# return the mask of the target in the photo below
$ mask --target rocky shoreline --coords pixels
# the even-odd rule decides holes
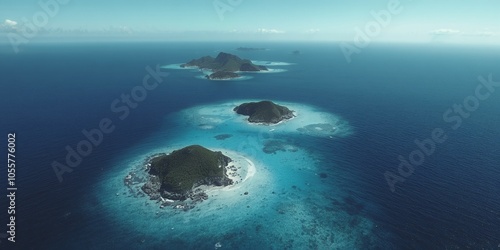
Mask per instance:
[[[270,101],[262,101],[258,102],[254,102],[244,103],[239,105],[232,110],[238,114],[248,116],[248,122],[253,123],[272,124],[276,124],[288,119],[295,117],[294,111],[291,110],[284,106],[278,105]]]
[[[224,168],[225,176],[221,177],[208,177],[200,180],[194,184],[192,189],[182,193],[178,192],[168,191],[162,188],[162,184],[159,176],[151,174],[152,161],[156,158],[166,156],[167,154],[162,153],[153,155],[147,158],[143,164],[142,168],[135,171],[131,171],[124,179],[124,185],[128,187],[131,193],[133,193],[135,197],[149,197],[149,200],[155,200],[161,209],[169,207],[173,209],[177,209],[187,211],[194,208],[196,204],[208,199],[209,197],[206,191],[219,187],[225,187],[237,184],[243,179],[238,172],[241,166],[238,167],[233,164],[229,164],[233,161],[229,157],[223,158],[226,159]],[[137,191],[133,191],[135,187]]]
[[[233,72],[222,71],[218,71],[211,74],[205,76],[207,79],[212,80],[226,80],[235,79],[240,77],[242,76],[238,74]]]

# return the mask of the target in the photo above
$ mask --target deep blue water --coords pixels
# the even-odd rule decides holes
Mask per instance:
[[[115,246],[137,248],[146,247],[137,237],[133,228],[121,228],[115,220],[110,220],[92,190],[102,176],[117,170],[116,163],[125,160],[131,149],[143,147],[143,152],[155,147],[157,140],[168,141],[176,136],[180,125],[166,119],[170,114],[195,106],[238,99],[271,99],[317,106],[344,118],[354,130],[351,135],[333,140],[310,137],[290,138],[293,142],[313,152],[322,164],[320,171],[336,176],[319,184],[341,192],[342,196],[333,198],[338,204],[318,209],[317,220],[328,219],[327,213],[337,213],[336,209],[343,209],[349,214],[370,219],[377,227],[370,232],[379,240],[368,244],[359,241],[358,248],[400,249],[495,249],[500,246],[500,109],[500,89],[492,93],[456,131],[441,118],[446,110],[473,94],[479,83],[477,77],[492,74],[495,81],[500,81],[500,49],[437,45],[393,45],[373,44],[354,57],[351,64],[347,64],[337,44],[279,43],[250,44],[255,47],[267,47],[270,51],[240,52],[233,49],[248,44],[214,43],[183,43],[109,44],[31,44],[18,54],[3,52],[0,67],[1,130],[5,135],[11,131],[17,134],[17,231],[15,247],[19,249],[66,249],[70,248],[95,249]],[[195,78],[193,72],[171,70],[164,83],[154,90],[121,122],[110,109],[110,104],[123,93],[127,93],[141,82],[146,72],[145,67],[178,63],[209,54],[214,56],[219,51],[225,51],[255,60],[294,62],[282,73],[253,75],[250,80],[213,82]],[[51,167],[53,160],[64,161],[66,145],[75,146],[83,137],[81,130],[96,128],[100,119],[111,117],[116,128],[72,173],[65,174],[63,182],[59,183]],[[384,176],[385,171],[397,172],[398,154],[407,157],[416,147],[414,140],[429,138],[434,128],[443,128],[449,138],[404,182],[398,183],[395,192],[391,192]],[[151,247],[166,249],[192,246],[187,239],[169,239],[167,232],[163,245],[157,244]],[[268,249],[283,249],[282,239]],[[1,247],[14,246],[2,239]],[[303,53],[298,56],[290,55],[294,49]],[[2,211],[2,225],[8,221]],[[6,153],[6,144],[2,142],[2,151]],[[8,207],[3,198],[1,207]],[[161,131],[162,138],[154,137]],[[128,243],[120,246],[119,241]]]

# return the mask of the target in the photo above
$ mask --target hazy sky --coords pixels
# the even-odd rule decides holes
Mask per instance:
[[[361,30],[372,29],[371,33],[363,32],[375,41],[389,41],[422,42],[439,41],[464,43],[475,42],[500,44],[500,0],[494,0],[365,0],[214,0],[59,0],[0,0],[0,40],[8,39],[8,33],[15,33],[25,37],[26,30],[32,23],[37,30],[35,36],[49,36],[75,39],[100,39],[113,38],[181,40],[316,40],[353,41]],[[383,18],[378,21],[372,13],[384,13]],[[38,3],[52,3],[48,9]]]

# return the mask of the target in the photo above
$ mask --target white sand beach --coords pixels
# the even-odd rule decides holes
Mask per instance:
[[[228,186],[222,187],[208,187],[205,192],[212,194],[220,190],[225,191],[229,191],[239,189],[242,187],[247,186],[252,177],[254,177],[257,172],[256,166],[253,161],[242,155],[236,152],[224,149],[217,148],[213,148],[209,150],[215,151],[219,151],[233,160],[226,167],[226,174],[232,181],[233,179],[233,184]]]

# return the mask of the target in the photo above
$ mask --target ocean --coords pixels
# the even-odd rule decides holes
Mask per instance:
[[[500,242],[500,89],[482,87],[480,93],[490,93],[486,98],[477,99],[477,86],[485,86],[478,78],[500,82],[500,48],[438,44],[372,44],[347,62],[337,43],[283,43],[275,42],[249,43],[111,43],[35,43],[26,45],[20,53],[2,51],[0,63],[2,114],[1,130],[4,134],[1,150],[7,154],[7,133],[16,133],[16,244],[0,238],[1,249],[365,249],[499,249]],[[161,207],[144,197],[134,197],[122,183],[129,171],[137,171],[151,154],[170,151],[192,144],[240,153],[255,162],[256,172],[239,191],[215,196],[187,212]],[[243,80],[213,81],[205,80],[197,70],[175,68],[178,64],[207,55],[215,56],[222,51],[266,64],[275,72],[246,74]],[[251,126],[227,110],[239,103],[251,100],[269,100],[292,107],[298,112],[295,120],[274,126]],[[54,161],[66,165],[67,147],[75,149],[86,138],[82,131],[100,128],[102,119],[111,120],[113,128],[72,170],[58,177],[53,169]],[[169,74],[125,111],[122,95],[130,95],[155,69]],[[417,143],[433,137],[436,129],[442,131],[446,140],[439,142],[421,163],[413,152],[420,149]],[[400,178],[392,191],[386,177],[389,172]],[[7,199],[2,199],[2,224],[7,224]],[[412,162],[413,168],[400,169],[400,158]],[[238,47],[269,48],[261,51],[237,51]],[[464,115],[457,114],[455,104],[469,107]],[[6,186],[7,172],[3,166],[1,183]],[[321,129],[324,124],[335,127],[331,132]],[[222,134],[231,135],[223,140],[215,139]]]

